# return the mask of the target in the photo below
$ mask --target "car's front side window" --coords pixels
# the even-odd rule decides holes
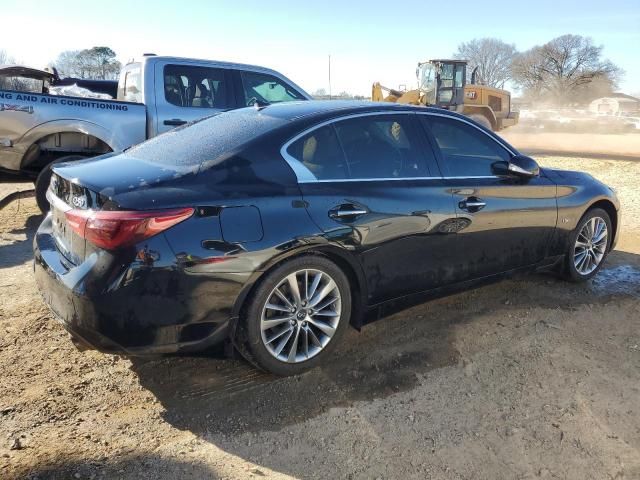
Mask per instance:
[[[362,180],[424,177],[428,175],[425,165],[425,153],[422,145],[413,127],[411,115],[368,115],[334,122],[314,130],[292,143],[287,150],[288,154],[303,164],[319,180],[334,180],[347,179]]]
[[[504,161],[509,161],[511,154],[496,141],[480,130],[460,120],[430,115],[427,122],[448,169],[448,174],[455,177],[474,176],[493,176],[492,166],[495,162]]]

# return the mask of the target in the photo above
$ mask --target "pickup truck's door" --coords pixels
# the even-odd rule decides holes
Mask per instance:
[[[155,73],[155,103],[156,113],[155,126],[157,135],[184,124],[213,114],[220,111],[235,107],[231,73],[228,69],[212,67],[208,67],[185,63],[157,63]]]

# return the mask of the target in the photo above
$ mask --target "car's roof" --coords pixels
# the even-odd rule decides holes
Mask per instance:
[[[386,102],[327,100],[310,100],[306,101],[285,102],[274,104],[263,107],[249,107],[234,111],[240,114],[245,113],[259,115],[287,122],[299,122],[303,124],[312,124],[348,116],[366,113],[409,112],[430,113],[453,118],[469,123],[469,118],[459,113],[437,107],[428,107]],[[518,152],[514,147],[493,132],[487,130],[486,133],[494,138],[513,152]]]
[[[416,111],[419,112],[434,112],[458,116],[454,113],[440,108],[427,107],[386,102],[379,102],[348,100],[310,100],[306,101],[285,102],[270,105],[257,109],[261,114],[293,121],[300,118],[329,117],[336,115],[345,115],[370,112]]]

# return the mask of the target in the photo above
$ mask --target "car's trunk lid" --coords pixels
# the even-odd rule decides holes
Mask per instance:
[[[113,154],[98,158],[59,164],[54,167],[51,182],[47,196],[50,202],[54,237],[59,250],[66,260],[73,265],[79,265],[96,247],[74,232],[70,225],[66,213],[71,210],[150,210],[158,207],[156,200],[160,198],[159,191],[170,189],[176,202],[186,195],[174,195],[178,188],[174,185],[185,175],[193,174],[194,167],[178,169],[157,165],[122,154]],[[123,205],[121,201],[123,197],[127,199]]]
[[[87,188],[103,200],[112,199],[118,195],[140,189],[157,187],[168,181],[173,181],[185,175],[194,174],[199,167],[193,166],[178,168],[173,168],[138,159],[129,155],[125,152],[120,154],[111,154],[96,158],[66,163],[55,167],[54,170],[59,176],[69,180],[73,183]]]

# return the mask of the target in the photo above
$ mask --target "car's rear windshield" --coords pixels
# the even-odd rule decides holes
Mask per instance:
[[[238,110],[220,113],[188,125],[177,128],[131,148],[126,151],[126,155],[145,161],[179,169],[184,167],[191,168],[201,166],[205,168],[214,164],[220,159],[226,158],[242,146],[261,135],[284,124],[286,120],[268,115],[253,108],[247,108]]]

